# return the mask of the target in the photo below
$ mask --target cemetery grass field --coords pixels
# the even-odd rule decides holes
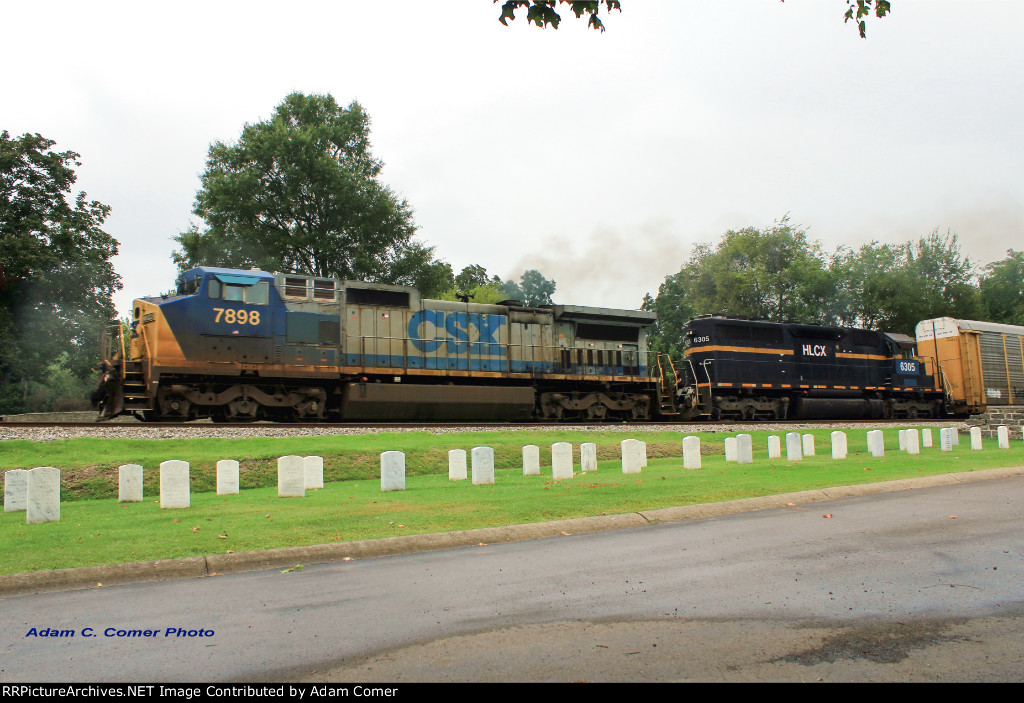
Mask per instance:
[[[972,451],[967,437],[948,454],[934,446],[913,457],[899,451],[896,429],[885,430],[885,458],[872,458],[866,449],[865,430],[849,430],[849,459],[832,460],[828,429],[814,430],[818,455],[798,461],[768,460],[767,441],[768,431],[753,431],[754,464],[741,465],[724,461],[724,433],[700,433],[703,468],[683,470],[680,432],[626,432],[500,431],[481,433],[442,433],[414,432],[283,438],[136,440],[73,439],[49,442],[8,441],[0,444],[2,470],[51,466],[62,469],[60,522],[26,525],[24,512],[0,513],[0,570],[3,574],[341,542],[402,535],[422,534],[629,512],[903,478],[1023,465],[1024,444],[1015,439],[1010,449],[998,450],[995,439],[985,439],[983,451]],[[295,498],[277,497],[276,459],[288,454],[323,456],[325,487]],[[483,486],[448,479],[448,449],[489,446],[495,449],[495,484]],[[191,508],[159,509],[158,463],[180,458],[191,463]],[[380,452],[397,449],[406,453],[406,491],[380,491]],[[130,463],[141,464],[145,469],[144,502],[117,503],[117,467]],[[629,437],[647,441],[649,461],[641,474],[622,474],[618,442]],[[551,480],[550,445],[559,441],[574,443],[575,474],[573,479]],[[215,463],[222,458],[240,461],[240,495],[216,496]],[[529,443],[541,446],[541,476],[522,476],[521,447]],[[598,445],[598,472],[579,473],[579,443],[589,441]]]

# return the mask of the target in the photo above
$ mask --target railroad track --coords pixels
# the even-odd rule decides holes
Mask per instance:
[[[125,429],[232,429],[259,428],[300,429],[335,429],[409,430],[434,428],[537,429],[578,429],[589,428],[624,429],[632,427],[686,428],[716,428],[745,427],[762,428],[791,426],[799,427],[860,426],[944,426],[961,423],[966,418],[953,417],[942,419],[879,419],[742,421],[736,420],[698,420],[683,422],[654,420],[631,422],[447,422],[405,422],[397,423],[375,422],[347,422],[287,423],[263,421],[246,423],[213,423],[208,421],[170,422],[109,421],[103,422],[86,422],[0,421],[0,428],[12,429],[25,428],[66,429],[104,428]]]

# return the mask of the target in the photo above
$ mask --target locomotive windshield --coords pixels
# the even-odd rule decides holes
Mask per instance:
[[[177,295],[191,295],[196,293],[201,286],[202,278],[197,276],[184,280],[180,280],[176,292]]]

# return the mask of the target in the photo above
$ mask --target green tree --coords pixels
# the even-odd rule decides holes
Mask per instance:
[[[490,277],[483,266],[474,264],[464,267],[454,280],[454,286],[460,293],[467,294],[474,288],[486,286],[500,286],[501,282],[500,278],[496,276]]]
[[[506,299],[520,301],[526,306],[534,307],[553,304],[552,298],[557,286],[555,281],[547,279],[537,270],[531,269],[524,272],[521,276],[519,282],[510,279],[501,283],[501,289]]]
[[[856,251],[845,249],[840,253],[833,269],[839,281],[839,296],[842,301],[842,309],[839,316],[842,324],[846,326],[874,329],[892,329],[892,322],[905,314],[896,308],[904,301],[912,299],[912,291],[905,288],[912,282],[906,270],[906,244],[890,245],[872,241]]]
[[[116,317],[111,295],[122,286],[110,260],[117,252],[117,241],[101,228],[111,208],[96,201],[88,201],[84,192],[71,197],[79,155],[73,151],[53,152],[55,142],[34,133],[13,140],[5,130],[0,135],[0,385],[5,386],[3,412],[22,410],[30,392],[52,380],[54,363],[77,379],[89,378],[91,366],[97,362],[99,331]]]
[[[236,144],[212,143],[193,212],[205,221],[205,229],[195,225],[175,238],[181,247],[172,255],[181,271],[201,264],[272,270],[383,283],[415,285],[428,295],[444,289],[451,266],[433,259],[433,248],[416,242],[411,207],[378,179],[383,164],[370,153],[370,118],[356,101],[342,109],[330,95],[304,95],[296,92],[286,97],[269,120],[246,126]]]
[[[1017,325],[1024,325],[1024,252],[1010,249],[1004,259],[987,265],[979,283],[980,295],[984,312],[984,319],[994,322]]]
[[[684,340],[683,327],[698,313],[693,307],[686,291],[687,273],[681,272],[668,276],[660,286],[656,298],[646,294],[642,306],[643,310],[656,312],[657,322],[648,336],[648,346],[651,351],[670,354],[677,362],[681,361]]]
[[[621,11],[620,0],[494,0],[495,3],[502,2],[502,10],[499,20],[503,25],[508,25],[508,20],[515,20],[515,10],[527,7],[527,21],[543,28],[549,25],[557,29],[562,17],[554,10],[557,4],[569,5],[577,19],[586,14],[588,18],[588,26],[603,32],[605,28],[599,17],[600,8],[603,3],[607,11],[614,9]]]
[[[520,287],[524,295],[523,302],[528,306],[553,305],[552,297],[556,289],[555,281],[547,279],[537,270],[531,269],[525,271],[520,278]]]
[[[727,232],[716,246],[700,245],[695,248],[690,260],[672,279],[669,287],[674,296],[685,296],[690,310],[697,314],[718,313],[783,322],[832,323],[835,315],[828,304],[835,289],[835,283],[828,267],[829,261],[818,242],[808,242],[806,233],[789,224],[788,217],[770,227],[761,229],[751,227]]]
[[[834,270],[845,306],[841,319],[844,324],[912,335],[918,321],[940,316],[974,319],[982,314],[982,304],[975,278],[975,264],[961,253],[957,235],[949,232],[943,236],[936,230],[914,242],[893,245],[873,242],[863,246],[856,252],[848,251],[842,254]]]
[[[617,0],[492,0],[496,3],[502,2],[502,10],[498,20],[504,25],[508,26],[508,20],[514,20],[516,10],[527,7],[527,22],[542,28],[549,26],[557,29],[562,17],[555,11],[556,5],[569,5],[577,20],[585,14],[588,16],[588,26],[604,32],[605,28],[598,15],[603,4],[608,12],[614,9],[621,12],[621,3]],[[847,9],[844,15],[844,23],[853,20],[862,38],[866,38],[866,18],[873,14],[880,19],[891,11],[891,2],[887,0],[846,0]]]
[[[484,304],[496,304],[506,299],[505,295],[499,287],[493,283],[479,285],[474,285],[466,289],[460,289],[452,288],[441,293],[437,298],[441,300],[456,301],[461,301]]]

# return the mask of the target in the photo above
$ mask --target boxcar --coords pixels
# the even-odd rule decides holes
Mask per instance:
[[[1024,405],[1024,327],[944,317],[922,321],[915,327],[919,352],[936,363],[950,392],[952,409],[956,413],[980,413],[989,405]]]

